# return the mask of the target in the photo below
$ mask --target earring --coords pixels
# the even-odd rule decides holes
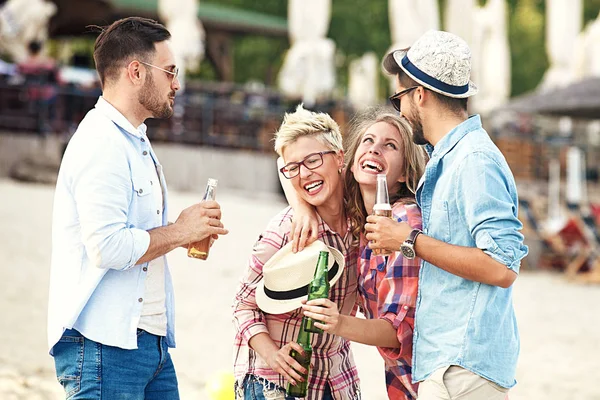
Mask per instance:
[[[341,176],[342,170],[341,166],[338,170],[338,174],[340,174]]]

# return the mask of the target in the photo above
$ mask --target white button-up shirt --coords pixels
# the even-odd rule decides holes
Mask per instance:
[[[65,152],[59,173],[54,199],[48,327],[48,343],[51,350],[66,329],[75,328],[87,338],[100,343],[127,349],[137,349],[136,331],[143,305],[148,263],[134,265],[148,250],[150,240],[148,230],[167,224],[167,194],[166,185],[158,183],[150,172],[156,167],[161,183],[165,182],[163,172],[146,135],[146,127],[143,123],[137,129],[113,106],[100,97],[94,109],[88,112],[72,138]],[[167,344],[174,348],[174,307],[172,281],[164,255],[167,323]],[[164,209],[157,209],[152,190],[162,190]]]

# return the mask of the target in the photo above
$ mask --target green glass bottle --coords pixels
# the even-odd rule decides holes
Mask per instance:
[[[313,279],[309,287],[308,298],[309,302],[311,300],[329,297],[329,293],[330,285],[328,277],[328,261],[329,251],[321,251],[318,260]],[[309,332],[318,333],[323,333],[322,329],[315,327],[314,323],[317,322],[308,317],[305,329]]]
[[[306,397],[308,388],[308,374],[312,355],[311,338],[311,334],[306,329],[307,317],[303,317],[299,331],[297,341],[298,344],[302,346],[304,352],[302,355],[293,349],[290,352],[290,356],[306,369],[306,374],[300,374],[304,380],[303,382],[296,382],[296,385],[287,384],[286,395],[294,397]]]

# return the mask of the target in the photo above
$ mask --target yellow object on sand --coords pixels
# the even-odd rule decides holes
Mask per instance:
[[[210,400],[235,400],[234,388],[235,378],[231,372],[220,371],[212,375],[209,379],[206,389]]]

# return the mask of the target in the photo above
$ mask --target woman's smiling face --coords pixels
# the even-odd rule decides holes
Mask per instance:
[[[339,191],[343,182],[339,170],[343,165],[343,154],[339,153],[326,153],[332,151],[323,142],[314,137],[308,136],[298,138],[295,142],[286,146],[281,153],[285,164],[287,165],[292,162],[300,163],[304,161],[304,165],[296,166],[299,170],[297,175],[290,179],[292,185],[300,197],[313,206],[317,207],[329,201],[335,193]],[[313,169],[307,168],[306,164],[311,168],[317,166]],[[320,164],[322,157],[322,164]]]
[[[351,167],[352,172],[356,181],[362,186],[376,186],[376,175],[384,172],[387,176],[388,188],[392,192],[396,183],[405,181],[405,174],[404,167],[405,163],[403,146],[400,133],[396,127],[386,122],[376,122],[368,128],[362,136]]]

